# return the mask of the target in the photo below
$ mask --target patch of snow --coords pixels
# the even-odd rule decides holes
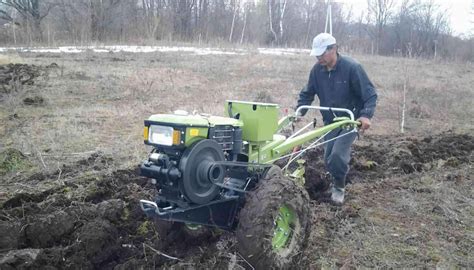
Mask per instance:
[[[304,54],[308,54],[309,56],[310,50],[306,49],[286,48],[258,48],[259,53],[261,54],[280,55],[291,55]]]
[[[5,52],[10,50],[20,52],[51,53],[79,53],[88,51],[92,51],[98,53],[115,53],[119,52],[142,53],[161,52],[165,53],[170,52],[184,52],[199,55],[245,55],[251,53],[251,50],[243,49],[222,50],[218,48],[208,48],[165,46],[132,46],[114,45],[112,46],[64,46],[52,48],[44,47],[0,47],[0,52]],[[303,49],[283,48],[258,48],[257,50],[259,54],[280,55],[285,55],[308,54],[310,50]]]

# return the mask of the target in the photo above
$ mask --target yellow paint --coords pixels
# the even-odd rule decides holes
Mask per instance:
[[[199,134],[199,129],[190,129],[190,135],[194,137],[194,136],[198,136]]]
[[[149,129],[149,127],[147,126],[144,127],[144,132],[143,137],[144,135],[144,141],[148,141]]]
[[[180,131],[178,130],[173,130],[173,145],[179,145],[180,143]]]

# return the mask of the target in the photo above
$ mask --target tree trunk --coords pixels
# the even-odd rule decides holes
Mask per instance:
[[[229,38],[229,42],[232,42],[232,38],[234,30],[235,25],[235,21],[238,10],[238,6],[240,6],[240,4],[238,0],[236,0],[233,7],[233,15],[231,27],[230,32]]]
[[[284,30],[283,20],[284,16],[286,10],[287,0],[280,0],[280,18],[279,22],[280,30],[280,42],[284,41],[283,40]]]
[[[13,35],[14,45],[18,44],[17,43],[16,32],[16,28],[15,21],[13,21],[12,27]]]
[[[308,44],[309,36],[310,31],[312,23],[312,15],[310,11],[308,9],[307,20],[307,27],[305,35],[304,42],[305,45]]]
[[[244,37],[246,29],[247,23],[247,19],[248,7],[246,7],[244,13],[244,23],[242,31],[240,40],[240,44],[243,44]]]
[[[276,33],[273,28],[273,23],[272,12],[273,4],[273,0],[268,0],[269,13],[269,17],[270,23],[269,22],[270,28],[270,30],[273,35],[274,39],[274,40],[278,45],[278,37]]]
[[[188,0],[179,0],[178,5],[177,16],[178,14],[178,27],[177,27],[179,35],[182,39],[186,39],[189,38],[190,34],[190,22],[191,8],[189,3]]]
[[[100,11],[101,7],[96,2],[96,0],[90,0],[89,5],[89,10],[91,18],[90,17],[91,23],[91,39],[94,40],[101,40],[101,36],[100,23],[101,25],[100,18]]]

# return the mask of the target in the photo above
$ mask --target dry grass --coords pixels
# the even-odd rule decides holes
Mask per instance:
[[[50,71],[48,79],[39,79],[34,86],[24,86],[24,90],[3,98],[0,112],[2,147],[13,147],[27,153],[47,153],[52,157],[57,156],[66,157],[71,153],[99,150],[116,155],[135,164],[144,155],[145,149],[141,144],[142,121],[152,113],[166,113],[178,109],[224,115],[224,100],[231,99],[273,102],[291,110],[294,106],[299,91],[306,82],[309,71],[314,63],[312,58],[304,55],[288,56],[278,56],[251,54],[242,56],[224,55],[209,55],[203,56],[186,53],[86,53],[63,55],[25,53],[21,55],[23,62],[39,65],[58,64],[60,68]],[[372,134],[393,134],[399,131],[399,119],[401,104],[402,81],[408,69],[409,82],[407,131],[411,133],[421,133],[447,129],[464,129],[472,127],[468,117],[474,113],[470,102],[474,95],[472,88],[474,78],[471,74],[472,64],[450,64],[421,60],[410,60],[384,57],[356,56],[358,60],[363,64],[378,90],[380,97]],[[38,95],[44,98],[45,106],[33,107],[24,105],[21,100],[28,95]]]
[[[23,62],[38,65],[58,64],[59,68],[50,71],[49,76],[38,79],[33,86],[25,86],[7,95],[0,96],[0,149],[13,148],[27,154],[40,170],[56,169],[62,164],[86,157],[92,152],[101,151],[114,158],[114,166],[125,167],[136,166],[148,150],[142,143],[143,120],[153,113],[165,113],[180,109],[225,115],[224,104],[225,99],[248,100],[278,103],[284,109],[294,107],[299,91],[304,85],[314,60],[307,56],[273,56],[253,54],[243,56],[221,55],[200,56],[186,53],[111,54],[87,52],[75,55],[38,54],[28,53],[21,55]],[[340,210],[326,204],[315,204],[313,208],[313,228],[308,256],[311,268],[362,267],[428,267],[449,268],[453,266],[472,268],[473,214],[471,164],[466,164],[451,174],[460,176],[460,182],[446,181],[447,177],[440,169],[430,173],[376,179],[352,185],[349,190],[349,203]],[[364,66],[379,92],[379,102],[371,134],[389,135],[398,133],[403,82],[408,76],[407,133],[413,135],[437,133],[441,130],[453,129],[460,131],[472,130],[472,108],[474,77],[471,73],[472,64],[443,63],[421,60],[409,60],[385,57],[355,56]],[[40,96],[46,101],[40,106],[27,106],[22,100],[29,96]]]
[[[400,179],[383,179],[377,184],[384,185],[385,189],[378,188],[372,183],[367,183],[352,185],[349,191],[351,199],[350,204],[330,217],[337,225],[328,232],[328,237],[333,238],[327,253],[318,259],[322,265],[333,266],[345,262],[352,266],[376,268],[381,267],[426,267],[449,268],[454,265],[469,268],[474,265],[474,261],[468,259],[474,240],[472,233],[464,234],[472,224],[472,193],[469,178],[457,184],[445,180],[443,175],[436,175],[432,174],[420,178],[424,191],[414,191],[412,183],[417,181],[408,177]],[[461,185],[465,189],[454,188],[453,185]],[[356,209],[357,214],[353,215],[347,214]],[[371,194],[371,190],[377,189],[377,194]],[[393,183],[401,184],[394,189]]]

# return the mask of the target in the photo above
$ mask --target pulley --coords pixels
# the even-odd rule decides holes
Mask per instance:
[[[225,160],[223,151],[220,145],[214,140],[205,139],[198,142],[186,149],[180,161],[179,168],[182,173],[182,178],[180,182],[180,190],[187,199],[196,204],[204,204],[209,202],[219,194],[220,187],[213,183],[222,183],[225,174],[223,166],[218,165],[217,163]]]

